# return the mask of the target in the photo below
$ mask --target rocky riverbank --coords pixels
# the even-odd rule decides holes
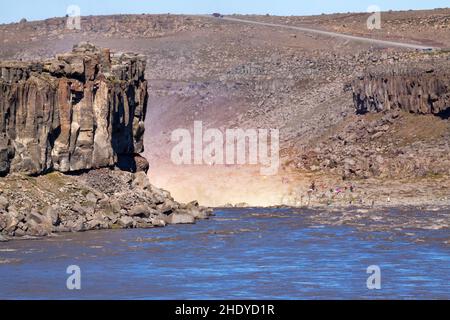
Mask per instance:
[[[75,232],[104,229],[133,228],[145,228],[162,227],[172,224],[191,224],[200,219],[206,219],[212,214],[211,210],[200,206],[197,202],[186,204],[181,204],[175,201],[168,192],[154,187],[150,183],[148,178],[144,172],[132,173],[119,170],[99,169],[71,175],[67,175],[57,172],[35,177],[19,174],[13,174],[0,179],[0,241],[11,239],[32,239],[37,237],[50,236],[55,233],[64,232]]]

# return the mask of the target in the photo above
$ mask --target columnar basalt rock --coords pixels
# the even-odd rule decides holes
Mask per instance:
[[[377,112],[397,109],[417,114],[423,114],[446,115],[450,110],[450,64],[448,60],[437,61],[420,66],[398,66],[369,71],[364,75],[352,82],[354,102],[357,112],[361,114],[369,112]]]
[[[29,174],[39,174],[52,170],[67,172],[113,166],[118,163],[121,157],[130,157],[143,151],[143,141],[144,125],[148,95],[147,90],[147,82],[144,77],[146,62],[144,56],[133,54],[111,54],[108,49],[100,49],[90,44],[85,43],[74,47],[72,52],[59,55],[54,59],[42,62],[0,62],[0,176],[12,172],[23,172]]]

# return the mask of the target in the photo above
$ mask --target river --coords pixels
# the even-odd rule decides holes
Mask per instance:
[[[217,209],[213,218],[193,225],[171,226],[159,229],[112,230],[60,235],[54,238],[30,241],[14,241],[0,244],[0,299],[379,299],[450,299],[450,260],[449,229],[426,230],[422,229],[366,230],[351,225],[319,223],[311,218],[317,213],[311,210],[249,208],[249,209]],[[71,265],[79,266],[81,273],[81,290],[67,290],[67,267]],[[369,276],[367,268],[373,265],[380,266],[381,289],[368,290],[366,282]]]

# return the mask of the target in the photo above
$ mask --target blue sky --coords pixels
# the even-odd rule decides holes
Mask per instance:
[[[31,0],[0,0],[1,5],[0,16],[0,23],[16,22],[23,18],[30,20],[37,20],[59,16],[65,16],[68,5],[79,5],[82,15],[90,15],[124,13],[205,13],[220,12],[225,14],[238,13],[244,14],[249,13],[258,13],[263,14],[267,13],[279,15],[304,15],[340,12],[364,12],[371,5],[377,5],[383,10],[395,10],[420,9],[449,7],[449,0],[424,0],[420,1],[414,0],[356,0],[352,1],[344,0],[338,1],[324,0],[217,0],[109,0]]]

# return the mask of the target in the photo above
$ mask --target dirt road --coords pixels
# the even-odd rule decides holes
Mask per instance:
[[[437,49],[433,47],[415,44],[399,42],[390,41],[375,39],[344,34],[309,28],[278,24],[261,22],[242,19],[229,17],[223,17],[222,20],[243,23],[273,27],[289,29],[298,31],[311,33],[338,38],[346,40],[370,43],[378,46],[387,47],[397,47],[413,49],[422,50],[428,50]]]

